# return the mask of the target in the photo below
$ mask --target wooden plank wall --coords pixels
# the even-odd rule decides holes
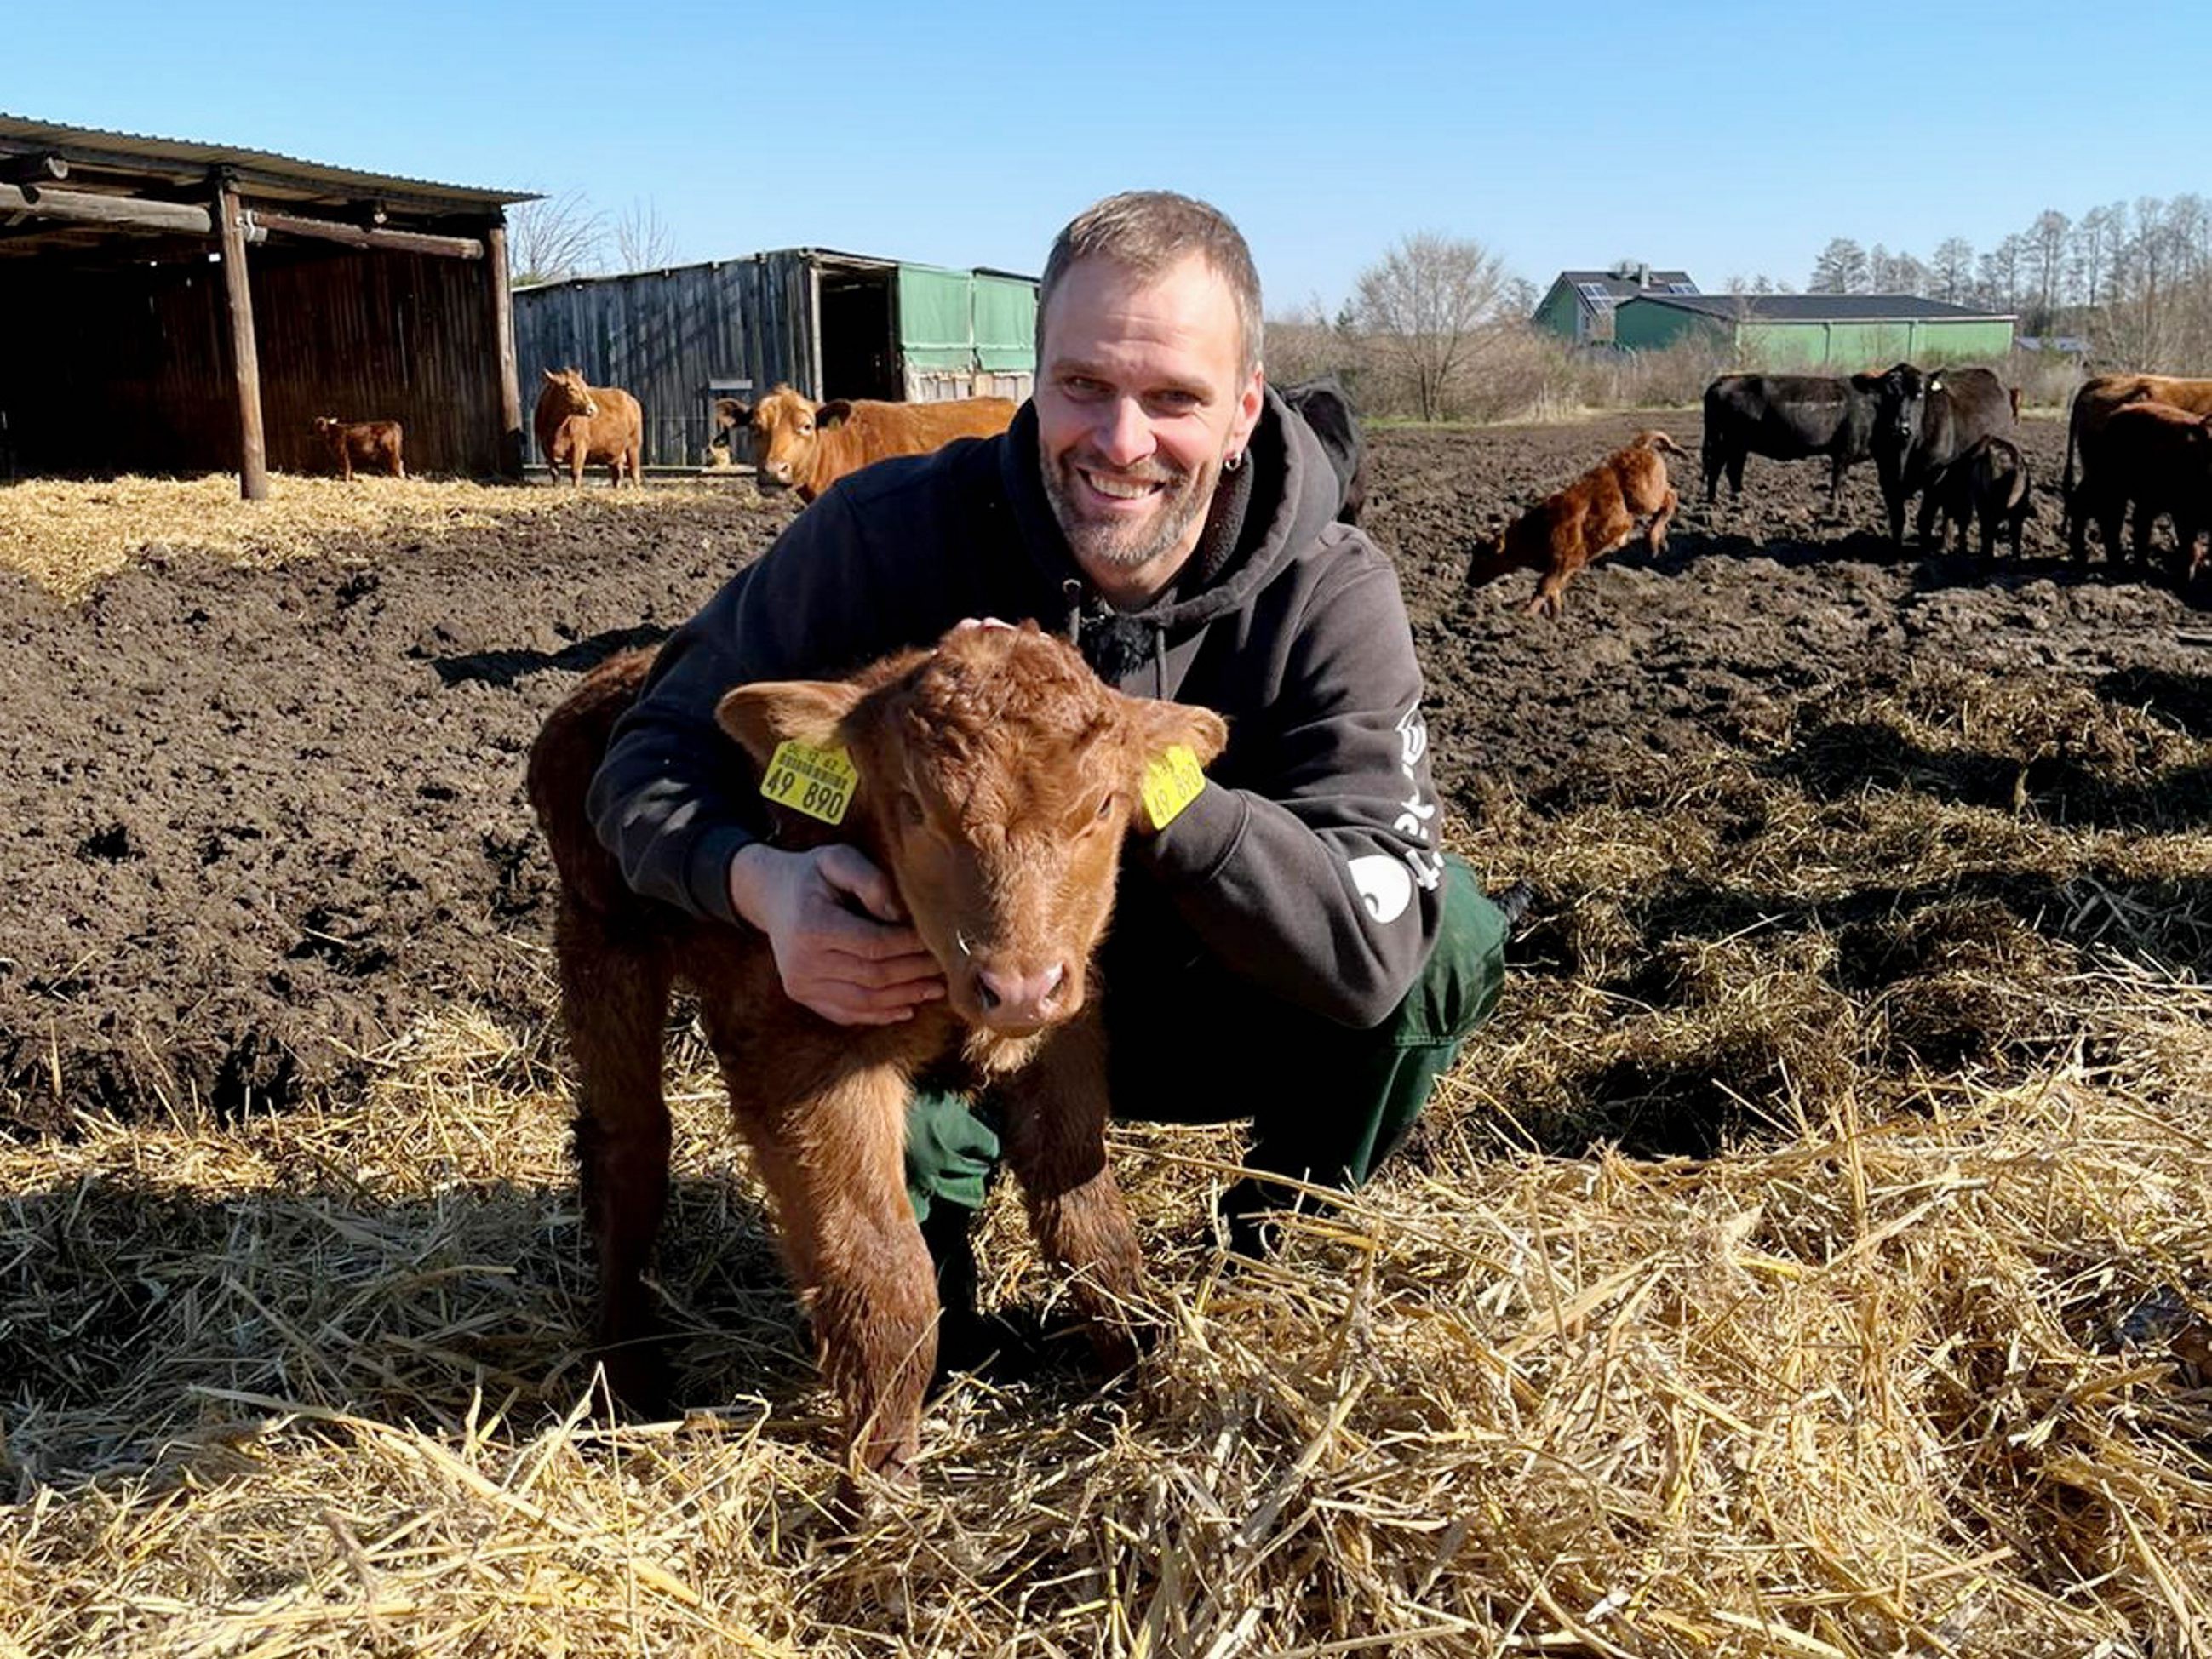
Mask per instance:
[[[208,262],[84,270],[44,268],[27,259],[0,270],[0,315],[40,319],[39,327],[19,329],[0,356],[0,398],[20,472],[193,472],[236,468],[239,425],[231,392],[220,271]],[[307,258],[266,258],[249,252],[270,466],[283,471],[327,472],[332,465],[307,426],[317,413],[404,422],[410,471],[488,476],[498,464],[499,414],[489,309],[480,263],[380,250]]]
[[[647,466],[698,467],[712,437],[710,381],[750,379],[755,397],[785,380],[812,393],[811,265],[798,254],[779,253],[609,278],[591,278],[518,290],[513,298],[518,371],[526,412],[536,404],[544,370],[575,366],[592,385],[620,386],[639,399],[645,416],[644,462]],[[544,465],[532,435],[530,464]]]

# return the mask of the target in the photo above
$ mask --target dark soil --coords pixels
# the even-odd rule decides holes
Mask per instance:
[[[3,692],[11,897],[0,910],[0,1121],[64,1130],[77,1109],[142,1112],[166,1099],[241,1111],[351,1077],[368,1054],[445,1001],[465,998],[520,1025],[549,1013],[547,872],[520,790],[523,755],[541,720],[584,670],[615,649],[655,638],[700,605],[787,517],[734,498],[672,501],[623,531],[562,522],[484,532],[424,550],[364,545],[275,573],[189,562],[133,569],[71,607],[0,578],[0,628],[12,668]],[[2061,558],[2055,496],[2061,428],[2033,423],[2026,442],[2043,483],[2023,563],[1892,557],[1870,469],[1853,476],[1842,525],[1823,525],[1824,470],[1753,462],[1741,506],[1686,506],[1666,554],[1624,553],[1571,584],[1562,622],[1523,617],[1531,575],[1468,592],[1460,580],[1470,541],[1645,423],[1622,417],[1572,427],[1379,435],[1368,524],[1398,561],[1428,678],[1438,779],[1459,810],[1478,817],[1502,788],[1543,806],[1572,800],[1594,750],[1653,765],[1769,726],[1805,696],[1926,657],[1990,673],[2055,669],[2121,686],[2198,731],[2212,703],[2204,653],[2212,629],[2163,586],[2097,564],[2079,574]],[[1695,498],[1694,465],[1675,463],[1678,488]],[[1675,436],[1694,447],[1695,416],[1680,416]]]

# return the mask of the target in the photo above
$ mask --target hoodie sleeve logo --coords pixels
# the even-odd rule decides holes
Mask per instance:
[[[1432,891],[1443,879],[1443,857],[1434,846],[1439,805],[1424,794],[1419,765],[1428,751],[1425,726],[1417,704],[1409,707],[1395,725],[1401,744],[1401,768],[1407,789],[1390,827],[1409,843],[1398,854],[1366,854],[1347,860],[1347,872],[1370,917],[1380,925],[1394,922],[1410,908],[1414,890]]]

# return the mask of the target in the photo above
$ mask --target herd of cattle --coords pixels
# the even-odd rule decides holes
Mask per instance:
[[[1916,493],[1922,496],[1916,529],[1925,545],[1939,516],[1956,526],[1963,547],[1968,521],[1978,523],[1985,557],[2002,531],[2017,555],[2022,520],[2033,514],[2027,462],[2011,436],[2018,422],[2018,395],[1982,368],[1925,372],[1904,363],[1885,372],[1838,378],[1727,374],[1705,391],[1703,477],[1709,503],[1723,473],[1738,495],[1747,453],[1789,460],[1825,456],[1831,463],[1831,513],[1849,466],[1872,459],[1878,471],[1892,541],[1902,546],[1905,507]],[[2170,516],[2176,532],[2169,569],[2185,582],[2202,568],[2197,538],[2212,522],[2212,381],[2127,373],[2093,376],[2078,389],[2070,409],[2063,487],[2067,544],[2075,560],[2087,560],[2088,527],[2095,526],[2111,560],[2148,563],[2156,520]],[[2131,550],[2120,533],[2130,507],[2135,514]]]
[[[1972,528],[1985,559],[2002,538],[2018,556],[2025,521],[2035,513],[2029,466],[2016,438],[2020,396],[1984,368],[1923,370],[1906,363],[1843,377],[1735,374],[1717,377],[1704,392],[1702,463],[1705,501],[1714,504],[1723,477],[1740,499],[1747,457],[1828,460],[1832,518],[1850,467],[1871,459],[1878,474],[1890,539],[1902,550],[1907,507],[1918,497],[1915,531],[1923,547],[1939,550],[1954,532],[1963,552]],[[2067,544],[2075,560],[2085,562],[2093,525],[2112,562],[2150,565],[2156,521],[2170,517],[2175,532],[2167,567],[2178,584],[2193,581],[2206,562],[2197,544],[2212,524],[2212,380],[2127,374],[2093,376],[2077,391],[2069,415],[2063,495]],[[763,487],[789,489],[809,503],[848,473],[889,456],[928,453],[959,437],[994,435],[1011,424],[1018,405],[996,396],[914,404],[841,398],[818,404],[781,384],[754,404],[726,398],[714,405],[719,453],[742,433]],[[1542,501],[1472,551],[1466,578],[1474,586],[1518,568],[1538,570],[1540,582],[1528,609],[1559,615],[1565,583],[1585,565],[1626,544],[1640,524],[1650,550],[1659,551],[1678,503],[1662,456],[1688,457],[1665,433],[1649,432]],[[586,465],[606,465],[613,484],[641,483],[643,415],[636,398],[620,388],[592,386],[577,369],[545,370],[532,421],[538,444],[552,474],[580,486]],[[1345,390],[1333,377],[1280,389],[1316,434],[1338,473],[1344,521],[1357,524],[1366,496],[1364,447]],[[388,420],[348,422],[325,415],[313,425],[347,479],[359,465],[405,477],[400,424]],[[2135,513],[2131,540],[2122,537],[2130,508]]]

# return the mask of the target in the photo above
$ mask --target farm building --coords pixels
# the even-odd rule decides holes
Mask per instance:
[[[644,459],[647,465],[697,468],[714,434],[711,410],[717,397],[750,398],[785,381],[809,397],[921,400],[983,394],[1026,398],[1033,378],[1036,279],[992,270],[955,270],[803,247],[661,270],[566,281],[519,289],[514,297],[516,353],[525,391],[532,399],[543,370],[577,366],[592,384],[621,386],[640,399],[646,418]]]
[[[1702,338],[1734,362],[1765,369],[1853,372],[1907,360],[1922,363],[2002,360],[2011,350],[2014,318],[1909,295],[1690,295],[1646,294],[1622,301],[1614,310],[1614,343],[1626,349],[1658,349]]]
[[[1607,343],[1613,339],[1613,310],[1621,301],[1648,294],[1696,295],[1698,289],[1686,271],[1654,270],[1649,264],[1625,263],[1605,270],[1562,270],[1532,313],[1533,323],[1577,345]]]
[[[0,362],[0,473],[238,471],[247,497],[265,494],[267,469],[325,471],[331,465],[309,424],[317,415],[404,422],[410,470],[483,474],[519,471],[522,425],[509,327],[504,209],[530,196],[371,173],[234,147],[66,126],[0,114],[0,313],[17,321]]]

